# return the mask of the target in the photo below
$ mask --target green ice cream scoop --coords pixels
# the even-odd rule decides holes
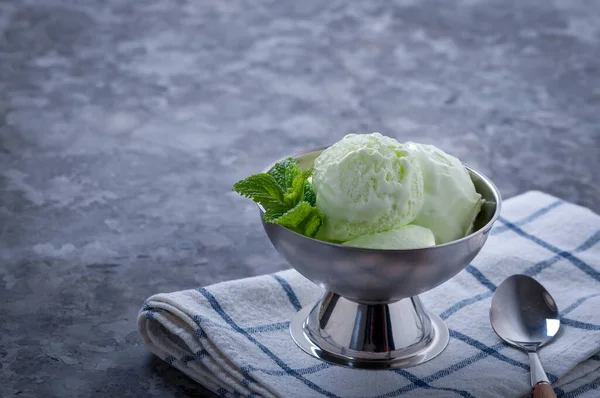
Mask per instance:
[[[343,243],[343,245],[365,248],[376,249],[382,249],[399,250],[423,248],[435,245],[435,240],[432,231],[426,228],[410,224],[409,225],[383,232],[365,235],[359,237]]]
[[[350,134],[321,153],[315,160],[312,181],[317,194],[316,205],[324,214],[324,222],[316,238],[344,242],[363,235],[378,233],[403,226],[409,223],[417,216],[423,204],[423,176],[416,156],[396,140],[377,133],[370,134]]]
[[[481,195],[477,193],[469,174],[460,160],[431,145],[420,144],[410,142],[405,145],[417,159],[423,174],[424,186],[424,203],[413,223],[431,229],[435,236],[436,244],[442,244],[462,238],[469,233],[481,207]]]

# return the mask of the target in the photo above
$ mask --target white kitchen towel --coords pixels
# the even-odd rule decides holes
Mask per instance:
[[[533,191],[505,201],[502,214],[482,251],[466,269],[447,282],[421,296],[426,307],[443,318],[450,330],[451,339],[446,349],[440,356],[419,366],[401,370],[379,371],[356,370],[335,366],[316,360],[297,348],[288,332],[289,319],[301,308],[313,304],[322,294],[321,289],[293,270],[214,285],[209,287],[155,295],[148,299],[139,315],[138,328],[148,348],[159,357],[223,397],[383,397],[410,396],[443,397],[518,397],[530,393],[527,355],[503,343],[494,333],[489,322],[488,311],[493,290],[508,276],[518,273],[533,276],[545,286],[554,297],[561,311],[562,325],[558,338],[540,351],[541,360],[559,397],[600,397],[600,216],[585,208]]]

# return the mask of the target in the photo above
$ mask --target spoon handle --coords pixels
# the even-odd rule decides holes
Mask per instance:
[[[557,397],[552,387],[548,384],[544,382],[540,382],[534,387],[533,394],[533,398],[555,398]]]
[[[555,394],[553,389],[550,385],[546,374],[543,368],[540,360],[536,352],[528,352],[530,362],[531,382],[534,389],[533,392],[533,398],[556,398],[556,394]]]

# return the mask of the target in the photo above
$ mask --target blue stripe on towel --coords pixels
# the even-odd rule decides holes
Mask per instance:
[[[420,387],[424,389],[430,389],[434,390],[454,392],[462,397],[469,398],[476,398],[464,390],[460,390],[452,388],[440,387],[434,387],[428,384],[422,380],[405,370],[401,369],[394,370],[394,372],[404,377],[408,380]]]
[[[297,379],[313,390],[323,395],[330,397],[338,397],[338,396],[324,389],[307,379],[291,368],[264,345],[256,340],[253,336],[247,333],[244,329],[240,328],[222,308],[215,297],[207,290],[203,288],[197,289],[207,300],[215,312],[237,332],[242,334],[251,342],[261,349],[261,351],[271,358],[279,367],[287,372],[291,376]]]
[[[271,275],[282,287],[286,293],[290,302],[293,306],[296,311],[299,311],[302,307],[298,299],[298,298],[287,281],[280,276],[275,274],[271,274]]]
[[[600,380],[584,385],[578,388],[567,393],[563,391],[560,393],[557,392],[557,398],[574,398],[580,395],[589,391],[600,389]],[[555,391],[557,390],[556,388]]]
[[[526,232],[520,228],[499,216],[499,220],[516,233],[521,236],[554,253],[565,259],[590,276],[600,282],[600,272],[597,271],[589,265],[568,251],[564,251],[537,237]],[[586,246],[592,247],[600,238],[600,233],[596,232],[590,239],[593,241]]]
[[[522,226],[529,223],[533,221],[541,216],[546,214],[557,207],[565,203],[565,202],[561,200],[556,200],[558,201],[553,202],[549,205],[536,211],[530,215],[520,220],[513,223],[513,224],[518,226]],[[509,230],[510,228],[505,225],[499,225],[494,228],[491,232],[492,236],[493,235],[499,234]]]
[[[593,324],[579,321],[568,318],[561,318],[561,323],[567,326],[573,327],[575,328],[587,330],[600,330],[600,325]]]
[[[476,278],[481,284],[487,288],[492,292],[496,291],[496,285],[490,281],[487,277],[484,276],[482,272],[478,270],[475,266],[474,266],[470,264],[466,266],[466,271],[468,272]]]

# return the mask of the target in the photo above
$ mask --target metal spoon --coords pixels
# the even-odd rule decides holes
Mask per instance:
[[[560,327],[559,313],[555,301],[545,288],[533,278],[523,275],[511,275],[495,290],[490,309],[490,319],[492,327],[499,337],[508,343],[524,350],[528,353],[530,362],[531,380],[534,398],[556,398],[536,351],[540,347],[553,339]]]

